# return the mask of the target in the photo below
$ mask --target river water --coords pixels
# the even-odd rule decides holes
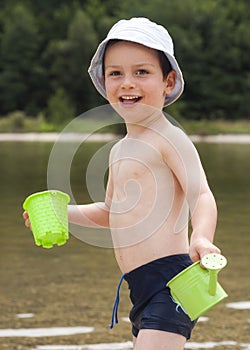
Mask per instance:
[[[45,249],[35,246],[32,235],[23,225],[22,214],[22,203],[27,195],[47,188],[47,175],[48,163],[53,144],[40,142],[0,142],[1,167],[0,172],[1,201],[0,206],[0,244],[1,250],[0,261],[1,299],[0,330],[5,331],[0,337],[0,349],[20,350],[45,349],[64,349],[92,349],[85,344],[114,344],[105,346],[93,347],[93,349],[129,349],[131,345],[130,327],[127,317],[130,306],[127,288],[124,283],[121,291],[120,322],[111,332],[108,328],[116,287],[120,274],[115,262],[112,250],[83,242],[72,235],[64,246]],[[228,260],[228,265],[219,275],[220,282],[229,295],[227,299],[206,314],[204,319],[196,325],[191,341],[186,347],[192,349],[249,349],[250,337],[249,326],[250,322],[249,307],[250,296],[249,285],[249,254],[250,188],[249,184],[250,164],[250,145],[197,143],[197,147],[207,174],[208,180],[216,198],[219,214],[216,242]],[[70,178],[73,193],[77,201],[89,201],[89,195],[87,191],[85,175],[90,161],[100,148],[106,147],[104,143],[85,142],[74,157],[71,167]],[[43,336],[22,334],[9,334],[6,330],[50,329],[55,327],[65,327],[65,332],[57,336],[45,332]],[[67,329],[77,329],[77,327],[86,327],[86,333],[78,329],[80,334],[68,334]],[[87,236],[94,234],[90,231]]]

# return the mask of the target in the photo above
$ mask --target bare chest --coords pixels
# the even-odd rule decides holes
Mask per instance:
[[[149,182],[156,181],[160,174],[164,174],[168,171],[167,166],[162,157],[162,156],[155,146],[152,143],[138,140],[130,139],[124,139],[119,145],[113,155],[111,167],[113,176],[114,184],[121,183],[125,183],[129,181],[136,181],[138,182],[151,181]]]

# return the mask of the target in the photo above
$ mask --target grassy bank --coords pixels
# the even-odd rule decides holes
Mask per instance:
[[[198,120],[200,121],[192,120],[183,120],[179,122],[188,134],[206,135],[229,134],[250,134],[250,120],[239,120],[235,121],[223,120]]]
[[[185,119],[181,120],[178,120],[178,122],[187,134],[207,135],[226,134],[250,134],[250,120],[239,120],[235,121],[225,120],[190,120]],[[70,121],[66,122],[62,125],[57,125],[46,121],[43,115],[39,115],[35,118],[28,117],[22,112],[17,111],[6,117],[0,117],[0,133],[12,133],[19,132],[23,133],[30,132],[57,132],[62,130]],[[120,124],[113,124],[115,119],[105,120],[106,127],[103,129],[103,121],[88,118],[82,122],[81,121],[80,128],[77,123],[72,131],[90,132],[94,131],[103,132],[111,132],[115,133],[124,129]]]
[[[54,125],[46,122],[44,116],[41,114],[36,117],[37,118],[33,118],[26,116],[23,112],[19,111],[17,111],[12,113],[5,117],[1,117],[0,120],[0,133],[11,133],[24,132],[22,133],[31,132],[46,132],[57,131],[58,128]]]

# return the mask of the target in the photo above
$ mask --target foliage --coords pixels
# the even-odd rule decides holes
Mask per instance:
[[[0,131],[1,133],[16,132],[44,132],[57,131],[59,127],[55,128],[57,127],[51,123],[46,122],[44,117],[41,113],[35,118],[28,117],[24,112],[20,111],[15,111],[4,117],[0,118]]]
[[[63,123],[72,119],[75,115],[75,111],[67,95],[63,89],[62,88],[58,88],[55,93],[55,94],[51,96],[48,102],[47,114],[47,118],[48,120],[53,122],[57,125],[60,125],[60,123]]]
[[[250,47],[250,29],[249,25],[250,4],[249,0],[208,0],[204,1],[190,0],[154,0],[154,2],[147,0],[116,2],[109,0],[49,0],[33,0],[13,1],[2,0],[0,11],[0,116],[18,110],[33,116],[44,113],[48,121],[58,124],[63,122],[73,114],[77,115],[104,102],[95,90],[88,75],[87,71],[90,60],[98,44],[102,40],[113,23],[122,18],[129,18],[133,16],[145,16],[165,26],[169,31],[174,40],[176,57],[183,71],[186,85],[184,95],[167,111],[175,117],[195,119],[213,119],[217,118],[238,119],[250,119],[250,110],[248,102],[250,83],[249,55]]]
[[[2,25],[3,29],[1,40],[1,60],[0,83],[0,98],[1,112],[4,113],[17,109],[32,110],[34,104],[38,102],[36,98],[36,91],[34,90],[35,82],[39,75],[39,64],[34,61],[36,61],[39,46],[39,37],[34,17],[23,5],[17,4],[9,15],[4,18]]]
[[[184,120],[179,120],[179,123],[184,130],[187,134],[206,135],[230,134],[250,134],[250,120],[221,120],[223,119],[210,120],[206,119],[194,120],[182,119]]]
[[[134,2],[127,0],[123,5],[123,13],[129,17],[133,15],[149,17],[165,26],[171,34],[174,40],[176,56],[183,71],[186,84],[185,91],[182,100],[185,104],[184,117],[189,118],[195,118],[199,119],[206,118],[212,119],[217,118],[227,118],[231,119],[244,118],[250,118],[250,108],[247,102],[250,80],[249,58],[250,48],[250,29],[248,24],[250,15],[250,2],[246,0],[209,0],[205,1],[187,0],[179,0],[171,1],[155,0],[153,6],[147,0],[142,7],[142,1]]]

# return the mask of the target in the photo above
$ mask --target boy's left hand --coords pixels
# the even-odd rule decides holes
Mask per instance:
[[[31,230],[32,230],[29,218],[28,212],[26,211],[24,211],[23,214],[23,218],[25,222],[24,221],[25,226]]]
[[[201,260],[204,255],[211,253],[221,254],[221,250],[208,240],[204,238],[205,239],[201,239],[194,241],[190,244],[189,253],[191,260],[194,262]]]

